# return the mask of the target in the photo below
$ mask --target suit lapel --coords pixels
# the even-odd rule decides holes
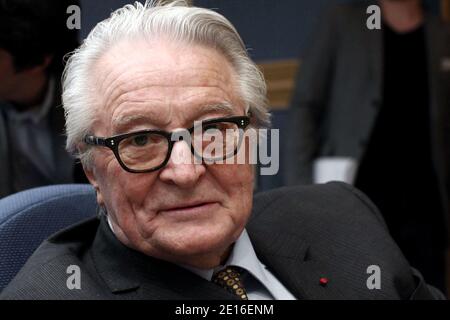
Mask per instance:
[[[218,286],[177,265],[147,256],[124,246],[114,235],[107,224],[106,219],[102,218],[92,249],[92,258],[96,271],[106,284],[112,294],[119,298],[162,300],[185,299],[208,300],[228,300],[237,298]]]
[[[314,259],[310,257],[309,252],[312,248],[305,241],[295,234],[288,234],[284,232],[268,232],[259,230],[255,230],[250,227],[248,230],[251,240],[258,257],[287,289],[298,299],[336,299],[345,298],[346,294],[340,289],[345,287],[345,283],[338,274],[334,271],[332,266],[318,259]],[[321,278],[325,283],[321,284]]]
[[[106,219],[102,218],[92,249],[92,257],[96,271],[107,285],[111,293],[119,298],[171,300],[176,299],[215,300],[228,300],[237,298],[216,285],[177,265],[147,256],[126,247],[114,236],[107,224]],[[345,291],[345,282],[329,263],[313,257],[311,253],[313,248],[297,235],[287,233],[281,230],[277,232],[255,228],[250,224],[247,229],[253,246],[258,257],[287,289],[298,299],[343,299],[352,297],[351,293]],[[328,280],[326,284],[321,283],[322,278]]]

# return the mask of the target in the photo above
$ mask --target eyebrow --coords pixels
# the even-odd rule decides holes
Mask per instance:
[[[153,123],[155,119],[154,118],[147,115],[137,114],[130,114],[132,115],[127,115],[121,116],[113,121],[113,125],[114,131],[120,131],[130,126]]]
[[[119,131],[124,129],[130,126],[145,124],[150,124],[155,123],[155,118],[148,115],[142,114],[132,114],[119,117],[113,121],[113,127],[116,129],[113,131]],[[190,120],[194,121],[197,118],[209,113],[218,112],[222,113],[226,116],[233,115],[234,113],[234,109],[232,105],[227,102],[222,102],[224,103],[208,104],[200,107],[199,111],[195,115],[196,118]],[[161,125],[166,125],[169,123],[165,123]]]
[[[224,103],[211,104],[203,106],[200,108],[200,112],[198,114],[202,115],[214,112],[219,112],[223,113],[227,115],[231,115],[234,113],[234,109],[232,105],[228,102],[224,102]]]

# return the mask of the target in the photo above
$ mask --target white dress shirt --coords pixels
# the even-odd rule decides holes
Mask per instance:
[[[284,285],[269,271],[265,265],[260,262],[254,250],[247,232],[245,228],[235,243],[231,253],[225,264],[212,269],[205,270],[182,265],[180,266],[185,268],[205,279],[211,281],[213,274],[227,266],[237,266],[246,270],[251,276],[245,277],[245,287],[247,294],[249,300],[294,300],[296,299]]]

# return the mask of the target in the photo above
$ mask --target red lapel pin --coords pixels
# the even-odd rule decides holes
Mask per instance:
[[[320,278],[319,282],[322,287],[323,285],[323,287],[327,285],[329,281],[328,278],[323,277],[321,278]]]

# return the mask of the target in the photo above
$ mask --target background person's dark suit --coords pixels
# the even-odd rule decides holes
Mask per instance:
[[[360,167],[355,185],[366,193],[377,205],[384,216],[393,236],[411,263],[422,271],[432,283],[444,288],[444,268],[448,234],[449,172],[450,159],[448,155],[450,148],[449,138],[450,108],[450,34],[448,26],[434,16],[426,15],[423,30],[425,42],[423,84],[426,112],[420,129],[405,124],[421,117],[408,111],[408,103],[397,96],[400,119],[397,123],[397,133],[405,137],[393,150],[397,152],[403,142],[408,143],[408,151],[396,160],[398,152],[390,158],[388,152],[380,152],[374,156],[382,156],[387,160],[382,164],[374,164],[373,152],[368,155],[376,125],[386,98],[385,74],[387,65],[384,54],[385,36],[384,30],[369,30],[366,26],[366,21],[369,16],[366,12],[367,6],[354,6],[346,5],[332,9],[320,21],[320,27],[302,64],[291,109],[286,169],[286,180],[288,184],[312,183],[314,161],[321,157],[350,157],[360,164],[369,157],[373,160],[369,170],[367,163]],[[378,198],[370,185],[378,175],[380,182],[376,184],[378,189],[391,189],[388,200]],[[427,154],[429,166],[419,167],[412,165],[418,157]],[[431,172],[434,182],[424,181],[419,174],[427,169]],[[414,203],[423,197],[428,197],[421,206]],[[416,137],[423,133],[424,141],[421,145]],[[390,137],[386,135],[378,145],[388,142]],[[421,72],[420,57],[417,63],[417,70],[411,72]],[[388,121],[384,121],[378,128],[387,126]],[[411,52],[412,61],[418,52]],[[411,88],[410,95],[414,94],[415,88]],[[396,139],[395,127],[392,139]],[[358,176],[364,170],[364,175]]]
[[[253,214],[247,229],[258,257],[292,293],[297,299],[422,299],[443,298],[439,291],[426,285],[423,279],[408,264],[388,234],[384,222],[376,208],[364,195],[347,185],[340,183],[331,183],[326,185],[306,187],[284,188],[255,196]],[[0,295],[0,299],[232,299],[236,297],[216,285],[176,265],[152,258],[130,249],[121,244],[112,233],[103,216],[100,220],[96,218],[61,232],[42,244],[12,282]],[[69,290],[66,285],[68,277],[66,270],[69,265],[78,265],[81,270],[81,290]],[[366,283],[369,276],[367,269],[372,264],[381,268],[381,289],[369,290]],[[329,281],[326,286],[319,285],[321,277],[327,277]]]

